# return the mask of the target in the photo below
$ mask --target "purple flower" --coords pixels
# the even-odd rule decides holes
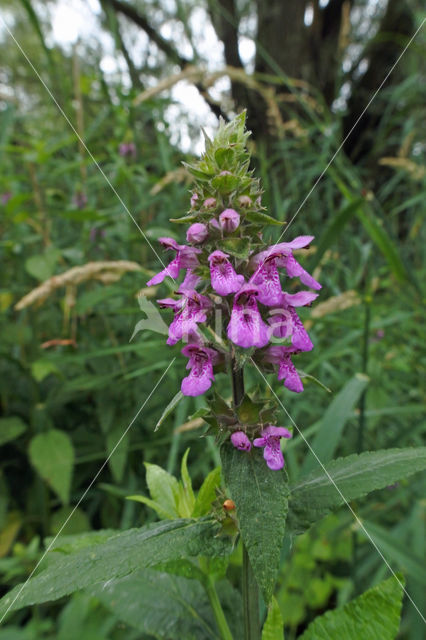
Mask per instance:
[[[261,433],[261,438],[256,438],[253,442],[254,446],[264,448],[264,458],[269,468],[273,470],[278,470],[283,468],[284,464],[284,458],[280,446],[280,438],[291,438],[292,436],[291,432],[286,428],[269,425]]]
[[[224,296],[237,292],[240,289],[244,282],[244,277],[241,275],[237,275],[231,263],[228,259],[229,255],[219,250],[215,250],[208,258],[210,266],[211,284],[213,288],[219,295]]]
[[[207,238],[208,234],[208,230],[206,225],[202,223],[193,223],[188,229],[186,234],[186,238],[187,242],[195,244],[201,243]]]
[[[250,441],[246,434],[242,431],[237,431],[232,433],[231,437],[231,441],[234,447],[241,451],[250,451],[252,446]]]
[[[277,345],[268,348],[265,354],[265,360],[274,364],[278,364],[278,380],[284,380],[284,386],[290,390],[299,393],[303,391],[303,385],[300,377],[291,359],[291,355],[296,353],[299,351],[291,347]]]
[[[256,266],[256,271],[253,277],[257,277],[257,272],[261,271],[267,260],[272,260],[276,266],[285,268],[289,277],[299,277],[302,283],[314,289],[321,289],[321,285],[307,272],[301,266],[296,260],[293,255],[293,250],[305,247],[314,239],[314,236],[300,236],[288,243],[280,243],[271,247],[266,250],[259,253],[252,260],[252,264]]]
[[[191,196],[190,202],[191,208],[193,208],[195,207],[199,197],[197,193],[195,191]]]
[[[221,229],[221,227],[218,221],[214,218],[213,218],[209,221],[209,225],[215,229],[220,231]]]
[[[127,143],[123,142],[119,144],[119,155],[123,157],[127,157],[134,158],[136,157],[136,147],[134,143],[132,142]]]
[[[180,285],[178,289],[178,293],[183,293],[186,291],[191,291],[195,290],[198,285],[202,280],[202,278],[193,273],[191,269],[187,269],[185,277],[183,281]]]
[[[170,262],[168,266],[147,282],[147,286],[152,286],[160,283],[168,276],[175,280],[178,277],[181,269],[194,267],[198,265],[198,260],[196,255],[202,251],[194,247],[189,247],[184,245],[180,245],[172,238],[163,237],[158,240],[166,249],[170,249],[176,252],[175,258]]]
[[[278,270],[276,264],[277,258],[275,255],[264,259],[257,268],[250,280],[250,282],[258,286],[259,291],[258,300],[263,304],[267,306],[274,306],[280,304],[282,297],[282,290]]]
[[[272,332],[275,337],[282,338],[286,338],[291,337],[291,344],[297,349],[301,351],[309,351],[313,349],[313,344],[300,319],[294,307],[309,305],[319,294],[306,291],[302,291],[294,294],[283,293],[279,309],[270,311],[272,315],[268,321],[272,328]]]
[[[236,230],[240,223],[240,215],[233,209],[225,209],[219,216],[219,221],[220,225],[225,232],[230,233]]]
[[[167,342],[168,345],[174,345],[181,339],[186,340],[193,339],[198,336],[198,331],[197,324],[201,322],[205,322],[207,319],[206,311],[210,310],[212,303],[207,297],[200,294],[195,291],[185,290],[181,299],[177,300],[169,298],[162,299],[157,301],[161,308],[172,308],[175,313],[175,317],[169,327],[169,336]]]
[[[214,208],[216,207],[216,203],[217,203],[216,199],[214,197],[210,197],[206,199],[205,199],[203,203],[203,207],[207,209]]]
[[[237,345],[244,348],[255,347],[262,348],[269,342],[268,326],[263,321],[257,306],[256,297],[258,294],[258,289],[255,285],[249,284],[245,284],[234,297],[233,307],[230,320],[227,329],[228,338]]]
[[[5,192],[0,195],[0,200],[2,205],[6,205],[11,198],[12,196],[12,192],[8,191]]]
[[[182,380],[181,387],[182,393],[187,396],[197,396],[202,394],[210,388],[214,379],[213,370],[213,364],[218,356],[217,352],[212,349],[195,344],[188,344],[182,350],[182,354],[189,358],[189,361],[186,368],[191,370],[189,375]]]

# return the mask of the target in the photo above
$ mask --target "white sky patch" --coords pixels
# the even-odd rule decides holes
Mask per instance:
[[[100,10],[99,3],[95,0],[61,0],[52,6],[51,14],[52,16],[51,23],[54,39],[65,48],[70,45],[74,44],[78,39],[87,39],[93,36],[94,31],[98,29],[96,17],[94,14],[98,14]]]
[[[313,17],[314,15],[313,6],[310,4],[306,6],[304,17],[304,24],[307,26],[311,26],[313,22]]]

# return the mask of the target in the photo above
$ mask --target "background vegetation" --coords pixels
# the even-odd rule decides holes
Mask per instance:
[[[4,592],[27,577],[43,551],[45,538],[56,534],[75,505],[84,498],[62,533],[129,528],[156,519],[149,509],[124,497],[146,491],[143,461],[156,463],[177,475],[182,454],[190,446],[188,464],[195,488],[218,463],[217,449],[201,423],[187,418],[203,405],[202,398],[185,398],[154,433],[163,409],[179,389],[184,363],[178,347],[166,347],[163,335],[141,330],[129,343],[136,323],[144,317],[136,297],[159,264],[140,228],[158,252],[156,237],[173,234],[183,240],[178,226],[170,230],[168,219],[182,215],[189,209],[190,179],[181,168],[181,161],[193,157],[186,138],[198,139],[198,114],[175,102],[174,88],[180,78],[197,87],[213,114],[227,116],[247,106],[254,164],[265,189],[264,202],[272,216],[292,223],[286,238],[307,233],[316,235],[316,246],[304,260],[324,285],[319,303],[305,315],[316,348],[313,353],[299,356],[304,372],[318,379],[331,393],[307,377],[305,393],[296,397],[271,379],[274,389],[323,462],[358,450],[420,445],[424,436],[423,370],[421,290],[425,275],[422,253],[425,239],[421,225],[426,187],[424,124],[424,34],[421,30],[365,114],[364,108],[421,23],[420,4],[413,1],[243,2],[220,0],[203,4],[104,0],[94,15],[98,26],[93,36],[70,49],[53,40],[49,15],[56,3],[16,2],[3,4],[3,14],[16,42],[0,22],[3,67],[0,78],[0,191],[1,195],[0,358],[0,570]],[[297,636],[314,616],[363,592],[388,574],[387,566],[344,507],[297,540],[285,540],[277,597],[290,639]],[[420,606],[425,579],[420,569],[424,552],[425,506],[419,475],[352,505],[394,570],[403,570],[411,598]],[[175,631],[145,631],[131,615],[118,620],[106,596],[82,593],[57,603],[16,613],[0,631],[0,639],[55,638],[183,638],[177,608]],[[287,447],[286,459],[291,479],[317,463],[297,435]],[[421,640],[424,622],[406,598],[400,638]],[[173,358],[175,362],[87,493],[87,488]],[[75,267],[83,268],[53,282],[43,298],[18,302],[40,284]],[[222,595],[231,602],[241,560],[236,550]],[[106,36],[120,69],[108,74],[101,69]],[[242,38],[254,41],[253,59],[242,61],[240,54]],[[203,32],[210,34],[214,55],[202,43]],[[226,379],[218,381],[223,395],[230,396]],[[146,294],[162,298],[166,285]],[[344,140],[344,145],[320,181],[323,172]],[[122,144],[134,143],[134,148],[124,157]],[[89,262],[109,262],[98,272]],[[253,377],[247,384],[253,389],[260,381]]]

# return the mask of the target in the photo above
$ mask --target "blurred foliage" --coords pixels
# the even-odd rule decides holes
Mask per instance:
[[[154,426],[179,388],[184,362],[177,347],[166,347],[163,335],[143,330],[129,341],[142,314],[136,297],[159,264],[147,240],[159,251],[155,239],[162,235],[183,236],[178,226],[169,231],[169,219],[183,215],[189,208],[190,178],[178,170],[181,160],[192,160],[170,141],[175,132],[165,115],[172,102],[161,93],[134,105],[140,89],[123,84],[120,74],[106,76],[99,67],[101,52],[95,47],[70,52],[46,44],[36,13],[28,20],[28,2],[14,3],[14,34],[90,151],[81,144],[9,36],[2,30],[2,64],[0,104],[0,336],[0,571],[4,592],[26,578],[41,556],[46,536],[102,529],[124,529],[154,521],[152,510],[124,497],[148,492],[142,462],[159,465],[177,475],[179,458],[191,443],[190,472],[196,490],[219,462],[217,447],[203,432],[195,412],[203,406],[203,399],[183,398],[155,434]],[[252,145],[268,212],[279,220],[293,221],[288,236],[312,232],[318,239],[317,249],[306,260],[324,284],[320,301],[329,303],[322,313],[305,314],[316,349],[301,365],[306,373],[320,380],[338,398],[357,373],[368,375],[368,384],[345,410],[322,419],[334,399],[307,376],[305,393],[295,398],[270,378],[274,388],[309,442],[327,443],[330,429],[335,432],[334,454],[420,445],[426,428],[421,384],[426,360],[422,348],[421,286],[426,276],[423,262],[425,191],[424,93],[417,68],[422,40],[404,58],[404,79],[380,92],[383,106],[380,124],[372,131],[370,153],[356,167],[341,151],[317,186],[316,182],[340,144],[344,111],[313,110],[310,100],[280,132],[272,126],[272,145],[259,139]],[[293,549],[290,539],[285,541],[276,598],[291,639],[306,629],[314,614],[344,603],[386,577],[388,568],[344,507],[298,539]],[[418,606],[422,600],[422,587],[416,569],[424,553],[425,506],[420,477],[416,476],[351,505],[360,517],[372,523],[373,536],[393,569],[404,571],[408,591]],[[0,639],[137,638],[154,637],[135,623],[130,611],[124,622],[108,609],[108,595],[79,593],[66,601],[16,613],[0,632]],[[89,278],[54,289],[44,302],[16,311],[15,304],[44,281],[92,261],[135,261],[142,268],[111,279]],[[309,459],[304,441],[296,434],[285,453],[289,475],[293,482]],[[418,613],[406,599],[399,638],[421,640],[424,626]],[[238,549],[226,575],[238,587]],[[120,143],[134,142],[136,155],[120,156]],[[226,378],[218,375],[219,392],[227,399],[231,395]],[[154,393],[150,395],[174,356],[176,360]],[[250,391],[261,382],[253,375],[246,383]],[[158,293],[161,298],[169,285],[164,283]],[[279,237],[274,230],[266,240]]]

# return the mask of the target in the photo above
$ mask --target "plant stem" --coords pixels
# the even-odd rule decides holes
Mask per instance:
[[[245,545],[243,543],[242,593],[243,599],[244,638],[244,640],[260,640],[260,635],[259,599],[258,592],[258,588],[256,580]],[[243,369],[236,367],[235,360],[232,360],[232,374],[233,396],[234,406],[238,407],[241,403],[244,396],[244,384]]]
[[[220,602],[216,590],[214,582],[210,575],[206,577],[204,584],[209,601],[212,608],[217,625],[221,635],[222,640],[233,640],[233,637],[227,622]]]
[[[259,600],[258,595],[258,587],[246,548],[243,544],[243,567],[242,571],[243,585],[243,608],[244,630],[244,640],[259,640],[260,638]]]
[[[362,363],[362,372],[367,375],[368,361],[369,338],[371,311],[371,300],[369,296],[365,299],[365,310],[364,325],[363,340]],[[364,447],[365,416],[366,397],[367,389],[362,392],[360,399],[359,406],[358,444],[357,449],[359,454],[363,451]]]

